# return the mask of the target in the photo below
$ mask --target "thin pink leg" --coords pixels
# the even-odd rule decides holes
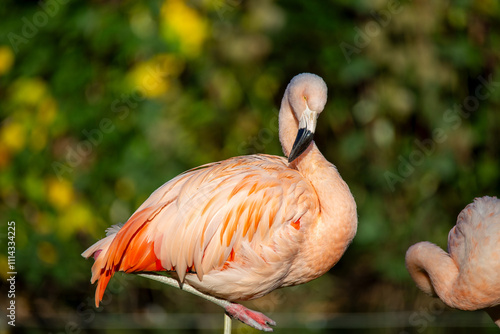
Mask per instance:
[[[250,326],[259,330],[269,332],[274,330],[268,325],[276,325],[275,321],[274,321],[263,314],[259,312],[251,310],[239,304],[232,303],[225,307],[226,312],[231,318],[236,319]]]
[[[211,296],[205,294],[197,290],[186,282],[181,286],[179,282],[174,278],[155,273],[140,273],[137,275],[158,281],[201,297],[218,305],[224,309],[227,315],[259,330],[270,332],[274,330],[268,325],[276,325],[275,321],[274,321],[263,314],[259,312],[253,311],[239,304],[234,303]]]

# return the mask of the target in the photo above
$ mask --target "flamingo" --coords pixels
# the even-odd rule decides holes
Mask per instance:
[[[490,316],[496,325],[500,327],[500,200],[495,197],[485,197],[477,198],[463,209],[458,217],[456,225],[450,230],[448,238],[448,254],[434,243],[426,242],[420,242],[410,247],[406,254],[406,265],[409,272],[416,284],[423,292],[439,298],[450,307],[465,310],[475,310],[484,309]]]
[[[327,98],[327,87],[322,78],[314,74],[303,73],[294,77],[286,88],[279,113],[279,137],[284,153],[288,158],[262,154],[234,157],[223,161],[207,164],[184,172],[158,188],[135,212],[123,226],[115,225],[107,230],[107,236],[88,248],[81,256],[94,259],[91,282],[98,281],[94,299],[97,307],[113,274],[118,271],[129,273],[154,272],[142,275],[187,290],[217,303],[225,309],[226,315],[260,330],[271,331],[276,322],[261,313],[246,308],[234,302],[259,298],[278,288],[306,283],[324,274],[337,263],[356,234],[357,226],[356,204],[348,187],[334,165],[326,160],[313,141],[317,118],[324,108]],[[168,277],[157,272],[167,272]]]

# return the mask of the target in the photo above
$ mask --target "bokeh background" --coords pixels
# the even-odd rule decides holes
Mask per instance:
[[[186,293],[131,275],[116,275],[101,308],[93,307],[94,286],[89,283],[91,262],[81,258],[80,253],[104,235],[106,227],[124,221],[160,185],[186,169],[228,157],[261,152],[282,155],[277,133],[277,114],[284,88],[295,74],[308,71],[321,75],[329,86],[329,102],[318,123],[316,142],[326,157],[335,164],[351,188],[358,205],[359,229],[356,238],[338,265],[320,279],[302,286],[280,290],[246,305],[277,320],[276,333],[476,333],[497,332],[485,313],[456,311],[418,291],[406,271],[403,258],[409,245],[426,239],[446,248],[448,232],[460,211],[477,196],[500,194],[499,160],[500,108],[500,3],[495,0],[430,1],[366,0],[315,1],[227,0],[71,1],[65,0],[31,1],[5,0],[0,7],[0,223],[0,272],[2,288],[0,300],[0,332],[14,330],[6,324],[7,290],[7,221],[16,222],[16,331],[31,333],[116,333],[120,332],[171,333],[221,333],[223,318],[221,309]],[[234,333],[257,332],[235,321]]]

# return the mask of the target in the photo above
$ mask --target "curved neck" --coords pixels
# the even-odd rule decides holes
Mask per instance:
[[[297,170],[308,180],[315,190],[319,201],[319,218],[302,246],[302,256],[294,263],[304,269],[303,278],[313,279],[320,276],[338,262],[356,234],[357,224],[356,204],[348,186],[344,181],[334,165],[327,161],[313,141],[307,150],[288,166]],[[287,98],[289,92],[285,92],[281,107],[279,118],[280,138],[284,154],[288,156],[298,131],[298,121],[294,115]],[[310,264],[315,264],[314,268]]]
[[[310,245],[306,245],[311,253],[323,254],[324,268],[326,272],[338,262],[353,239],[357,231],[357,217],[356,204],[348,186],[342,178],[336,167],[325,159],[314,142],[309,147],[294,163],[299,172],[309,181],[315,190],[320,203],[320,218],[314,230]]]
[[[407,269],[413,279],[419,288],[424,292],[431,295],[439,297],[448,306],[465,310],[473,310],[479,308],[469,302],[467,291],[463,291],[458,285],[459,271],[457,266],[449,254],[433,243],[427,242],[419,242],[409,248],[406,254],[406,263]]]
[[[281,104],[279,115],[279,137],[282,148],[285,155],[287,157],[289,156],[291,149],[298,131],[298,122],[288,100],[289,93],[287,88],[284,94]]]
[[[413,279],[421,290],[427,293],[438,297],[450,307],[466,310],[472,310],[485,309],[490,315],[496,323],[500,320],[500,309],[491,306],[496,303],[497,298],[495,294],[491,294],[485,287],[483,281],[480,280],[481,284],[476,284],[470,276],[474,274],[465,269],[459,269],[457,264],[451,256],[435,244],[428,242],[419,242],[408,249],[406,256],[406,264],[408,271]]]

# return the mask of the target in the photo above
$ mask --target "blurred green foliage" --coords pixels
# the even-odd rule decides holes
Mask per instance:
[[[93,288],[89,283],[91,261],[84,261],[79,254],[103,235],[109,225],[125,221],[153,190],[179,173],[200,164],[250,153],[282,154],[277,134],[277,112],[286,83],[298,72],[314,72],[323,77],[329,86],[329,102],[319,121],[315,139],[325,156],[336,165],[356,197],[359,216],[359,233],[339,264],[321,279],[300,287],[280,290],[249,305],[269,313],[297,314],[297,318],[283,316],[275,332],[298,331],[323,332],[334,326],[358,328],[358,332],[425,333],[461,332],[459,328],[468,325],[466,312],[452,311],[418,291],[403,266],[405,250],[413,243],[426,239],[446,248],[447,235],[461,209],[476,196],[499,195],[500,76],[500,3],[494,0],[428,1],[301,1],[241,0],[89,1],[50,0],[45,2],[6,0],[1,8],[0,73],[0,216],[2,222],[16,221],[17,326],[35,332],[111,331],[115,328],[156,328],[149,314],[221,312],[215,307],[183,293],[124,275],[113,279],[118,282],[104,311],[92,309]],[[365,321],[323,322],[317,314],[358,312]],[[493,326],[483,313],[473,313],[472,326]],[[7,277],[7,254],[5,249],[0,252],[1,281]],[[400,312],[400,317],[371,319],[382,312]],[[4,245],[6,229],[0,233]],[[204,326],[187,324],[188,329]]]

